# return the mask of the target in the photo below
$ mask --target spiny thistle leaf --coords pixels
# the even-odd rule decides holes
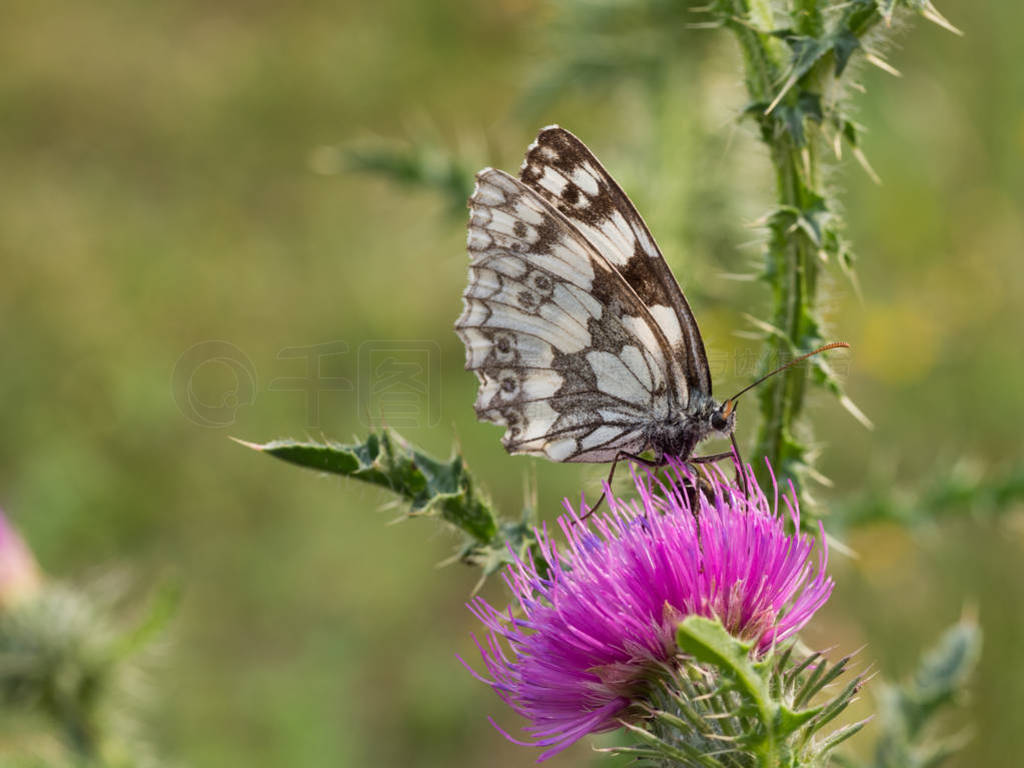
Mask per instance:
[[[241,444],[293,464],[348,477],[387,489],[409,501],[409,515],[439,515],[482,542],[490,541],[497,532],[497,523],[489,503],[479,495],[460,455],[456,454],[447,462],[440,461],[418,450],[392,430],[384,429],[379,432],[371,432],[364,442],[348,445],[328,441],[323,443],[280,440],[261,445],[249,443]]]
[[[385,428],[378,432],[371,432],[364,442],[347,445],[331,442],[307,442],[280,440],[259,444],[236,441],[245,446],[298,466],[339,475],[387,489],[408,503],[407,517],[437,516],[468,536],[455,559],[480,566],[488,576],[511,559],[509,548],[521,556],[535,545],[535,537],[530,525],[532,514],[525,510],[523,519],[517,522],[500,522],[491,502],[479,489],[458,452],[447,461],[439,460],[419,450],[392,430]]]
[[[96,589],[97,594],[51,583],[33,598],[0,612],[0,717],[23,725],[28,735],[41,728],[60,735],[65,753],[46,765],[154,765],[150,746],[142,737],[140,714],[147,702],[140,695],[144,661],[139,652],[148,649],[174,613],[177,603],[177,587],[167,585],[154,596],[142,621],[125,629],[121,618],[112,614],[104,603],[118,597]]]
[[[899,685],[883,685],[879,692],[881,733],[876,748],[874,768],[931,768],[962,747],[966,740],[964,732],[943,739],[935,736],[933,722],[936,714],[953,701],[961,693],[979,658],[981,647],[981,630],[973,620],[965,618],[947,630],[933,648],[924,653],[916,671],[908,681]]]
[[[168,626],[177,613],[180,606],[183,590],[180,582],[168,580],[156,588],[149,599],[149,603],[140,620],[126,631],[121,634],[114,646],[114,656],[118,659],[128,658],[149,646]]]
[[[572,91],[607,92],[623,82],[639,82],[652,95],[664,84],[674,63],[680,58],[691,56],[699,42],[684,23],[688,14],[687,8],[671,0],[638,0],[603,2],[588,0],[564,0],[551,6],[552,16],[547,25],[548,48],[556,54],[546,59],[519,101],[518,112],[531,120],[557,103],[559,98]]]
[[[857,675],[843,690],[820,705],[806,704],[847,668],[849,656],[831,667],[816,653],[806,659],[795,658],[792,644],[760,659],[752,657],[753,646],[730,635],[719,621],[691,615],[679,624],[676,639],[684,660],[678,667],[665,669],[653,691],[644,719],[626,725],[640,744],[606,750],[649,760],[645,765],[719,766],[748,767],[775,765],[824,766],[832,749],[862,728],[863,722],[847,725],[820,739],[814,735],[847,707],[862,685],[863,678]]]
[[[775,710],[771,704],[771,698],[764,672],[770,667],[764,663],[755,663],[749,658],[754,643],[740,641],[729,634],[720,622],[697,616],[691,616],[684,620],[677,629],[677,643],[682,651],[691,655],[699,661],[712,665],[724,671],[734,680],[743,693],[757,703],[759,712],[773,720]]]
[[[929,0],[904,0],[904,4],[929,21],[957,35],[961,35],[964,33],[956,27],[937,10],[933,3]]]
[[[454,217],[464,217],[467,200],[473,190],[473,173],[468,164],[453,154],[429,145],[416,143],[405,146],[381,146],[370,148],[350,148],[346,154],[348,170],[377,174],[406,185],[439,191],[446,200],[450,214]]]
[[[916,735],[939,708],[949,703],[965,684],[977,663],[981,649],[981,632],[977,624],[971,620],[964,620],[948,629],[942,636],[936,645],[924,654],[911,680],[898,688],[901,710],[905,717],[911,736]]]
[[[1024,465],[1013,466],[998,474],[986,475],[966,460],[949,467],[945,467],[923,483],[925,490],[916,493],[894,492],[892,481],[877,482],[859,497],[840,502],[835,506],[830,517],[838,533],[855,527],[887,522],[894,522],[904,526],[916,526],[945,518],[969,516],[993,518],[1007,514],[1024,500]]]
[[[733,638],[719,622],[692,615],[683,621],[677,631],[677,643],[682,650],[700,661],[715,667],[736,685],[741,694],[751,702],[753,711],[760,721],[761,734],[745,739],[749,748],[759,753],[792,734],[819,713],[820,707],[798,711],[773,697],[770,687],[773,669],[770,659],[755,662],[749,656],[754,645]]]
[[[742,54],[750,106],[743,113],[756,121],[775,168],[778,196],[775,209],[768,217],[770,235],[765,253],[764,277],[771,289],[772,314],[759,325],[773,330],[765,336],[765,374],[771,361],[813,349],[822,339],[818,294],[819,274],[822,265],[834,260],[844,272],[851,274],[853,259],[849,245],[841,235],[841,223],[834,212],[840,208],[825,184],[820,155],[830,142],[839,157],[844,141],[872,178],[878,180],[857,143],[857,130],[845,115],[842,83],[849,75],[851,59],[860,51],[870,63],[891,69],[876,53],[864,47],[867,38],[900,7],[954,30],[928,0],[854,0],[826,5],[812,0],[795,0],[788,5],[742,0],[715,0],[700,10],[710,15],[717,26],[734,33]],[[834,394],[848,411],[866,426],[871,424],[843,392],[839,381],[823,359],[803,369],[793,368],[763,384],[759,397],[761,421],[754,453],[767,456],[783,481],[792,481],[803,495],[805,478],[814,476],[806,432],[801,418],[809,380]],[[761,472],[758,479],[765,484],[771,479]]]

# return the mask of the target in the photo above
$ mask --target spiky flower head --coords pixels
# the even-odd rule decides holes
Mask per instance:
[[[747,491],[714,471],[697,478],[680,464],[672,464],[662,482],[649,475],[634,475],[638,498],[628,502],[607,492],[609,511],[584,518],[566,501],[566,513],[558,521],[567,545],[561,550],[546,528],[537,532],[541,558],[517,558],[503,575],[513,594],[513,606],[500,611],[478,596],[468,606],[488,629],[486,641],[478,645],[491,679],[480,678],[530,724],[524,728],[531,741],[510,741],[549,748],[539,759],[546,759],[588,734],[613,729],[631,716],[631,705],[643,703],[653,675],[678,656],[674,633],[682,620],[691,614],[718,619],[733,635],[753,642],[756,654],[797,633],[828,598],[834,583],[825,575],[826,555],[823,538],[818,559],[813,558],[814,538],[800,532],[798,506],[791,488],[780,506],[777,486],[769,501],[747,467]],[[794,532],[787,532],[787,516]]]

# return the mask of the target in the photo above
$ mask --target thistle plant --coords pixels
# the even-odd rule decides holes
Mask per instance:
[[[457,452],[447,461],[439,460],[416,448],[391,429],[369,433],[365,442],[348,445],[331,442],[322,443],[281,440],[262,445],[238,441],[243,445],[292,464],[359,480],[389,490],[407,504],[406,518],[436,518],[460,535],[461,542],[450,562],[461,562],[482,568],[482,580],[537,545],[532,526],[536,521],[536,508],[527,505],[519,521],[502,521],[488,496],[479,489],[462,456]]]
[[[488,629],[487,641],[479,647],[490,678],[485,680],[510,706],[530,721],[527,731],[534,744],[550,748],[540,756],[544,760],[586,735],[632,723],[650,747],[669,756],[683,748],[695,754],[713,730],[707,722],[683,723],[679,734],[661,739],[646,721],[655,716],[650,703],[652,689],[679,702],[689,700],[689,690],[677,686],[703,654],[719,654],[718,661],[746,666],[749,654],[762,661],[806,624],[831,593],[833,584],[825,574],[825,553],[813,560],[814,539],[799,531],[799,511],[792,495],[783,500],[795,533],[786,533],[786,516],[780,513],[778,492],[771,504],[749,476],[749,496],[714,473],[703,477],[702,491],[690,496],[698,478],[676,463],[664,481],[636,477],[637,498],[629,501],[608,493],[609,511],[585,517],[590,510],[569,508],[558,522],[567,544],[563,554],[554,536],[538,531],[539,557],[518,558],[503,574],[513,598],[513,609],[497,608],[478,596],[469,607]],[[777,755],[788,735],[736,731],[733,749]],[[765,688],[756,690],[764,707],[782,706]],[[693,616],[716,620],[708,624],[685,623]],[[685,710],[663,713],[683,718]],[[834,705],[838,715],[848,699]]]
[[[766,345],[765,371],[780,360],[791,359],[819,346],[824,341],[818,294],[824,267],[832,262],[850,274],[854,256],[843,234],[838,202],[823,176],[829,152],[839,159],[845,146],[876,181],[859,143],[860,129],[849,116],[845,96],[856,57],[892,73],[877,47],[879,27],[890,27],[895,14],[910,10],[950,30],[957,31],[928,0],[855,0],[848,2],[801,0],[783,3],[766,0],[717,0],[701,10],[711,19],[707,24],[730,30],[741,49],[749,103],[743,113],[756,123],[760,140],[766,146],[775,175],[776,203],[763,219],[769,231],[762,276],[771,289],[770,317],[759,323]],[[761,420],[754,455],[767,457],[780,476],[802,486],[811,467],[807,446],[809,434],[801,420],[809,377],[807,368],[795,367],[762,385],[759,394]],[[825,357],[815,357],[810,366],[814,382],[829,389],[864,424],[870,423],[843,392]]]
[[[663,474],[635,473],[633,494],[624,495],[605,485],[606,510],[566,504],[555,535],[538,521],[538,503],[529,499],[520,518],[505,523],[457,453],[446,461],[429,456],[386,428],[353,445],[283,440],[246,446],[293,464],[386,487],[407,505],[406,518],[432,518],[462,533],[453,559],[500,576],[511,596],[508,606],[473,596],[468,607],[486,630],[478,645],[484,671],[470,670],[525,720],[525,735],[508,739],[540,749],[540,760],[550,759],[589,734],[618,729],[625,740],[608,749],[645,765],[717,768],[819,767],[834,762],[858,765],[836,749],[867,721],[849,721],[847,709],[867,681],[865,670],[851,675],[852,655],[830,664],[825,653],[804,647],[797,635],[830,596],[824,516],[809,504],[805,480],[814,475],[804,408],[810,383],[832,392],[861,422],[869,422],[845,395],[826,358],[818,356],[809,367],[793,367],[762,385],[755,460],[734,482],[715,472],[697,473],[676,462]],[[825,181],[829,157],[850,153],[875,178],[860,145],[861,128],[850,118],[846,95],[855,66],[864,63],[892,71],[881,55],[880,39],[898,14],[915,14],[956,32],[928,0],[715,0],[699,10],[657,0],[611,3],[565,0],[566,16],[584,23],[563,25],[563,36],[581,28],[588,44],[563,46],[569,52],[531,94],[552,103],[568,78],[593,83],[641,77],[653,112],[659,111],[661,89],[671,89],[680,30],[695,27],[728,30],[740,46],[748,102],[735,111],[754,125],[775,175],[775,202],[761,220],[767,234],[761,278],[769,289],[769,316],[755,321],[763,340],[765,370],[815,349],[825,341],[820,303],[821,286],[833,267],[853,279],[853,251],[844,236],[835,191]],[[960,743],[931,737],[928,724],[964,685],[979,653],[980,633],[967,619],[949,631],[908,684],[882,686],[876,766],[936,765]],[[450,201],[469,187],[466,161],[412,149],[363,157],[357,167],[438,190]],[[997,505],[1019,491],[1012,478]],[[957,498],[937,501],[955,507]]]
[[[145,658],[173,614],[177,601],[177,588],[167,586],[156,591],[140,618],[126,621],[117,608],[125,586],[106,582],[82,588],[45,579],[26,543],[0,513],[0,723],[0,762],[7,755],[10,744],[18,745],[12,755],[46,754],[50,757],[33,764],[59,766],[134,766],[159,764],[155,751],[145,736],[140,714],[146,703],[138,694],[146,665]]]

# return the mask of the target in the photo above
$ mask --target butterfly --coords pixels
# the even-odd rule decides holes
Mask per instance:
[[[466,367],[477,375],[480,385],[474,408],[479,419],[505,426],[502,443],[510,453],[536,455],[560,462],[614,463],[626,458],[652,466],[663,465],[669,456],[693,463],[731,457],[733,452],[694,458],[696,446],[713,435],[734,439],[737,395],[719,403],[712,395],[712,382],[705,347],[694,315],[644,221],[627,196],[580,139],[556,124],[543,129],[528,149],[518,179],[500,170],[485,168],[477,174],[468,227],[469,283],[463,295],[464,309],[454,326],[466,349]]]

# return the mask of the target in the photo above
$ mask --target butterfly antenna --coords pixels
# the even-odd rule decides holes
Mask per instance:
[[[743,394],[762,383],[769,378],[794,366],[813,356],[832,349],[841,348],[850,348],[849,344],[845,342],[832,342],[800,356],[786,363],[756,380],[725,401],[726,402],[734,402]]]

